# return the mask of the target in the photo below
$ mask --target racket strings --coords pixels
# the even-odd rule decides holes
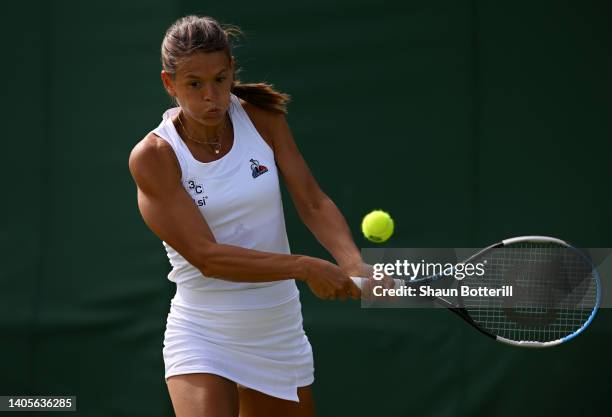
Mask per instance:
[[[485,274],[481,277],[471,277],[461,283],[471,288],[484,287],[493,289],[511,285],[513,292],[512,297],[502,296],[471,296],[463,297],[463,305],[474,322],[492,334],[516,341],[549,342],[565,338],[579,331],[590,318],[597,303],[598,296],[597,281],[591,264],[576,250],[556,245],[537,245],[524,243],[518,246],[495,249],[485,254],[479,261],[485,263]]]

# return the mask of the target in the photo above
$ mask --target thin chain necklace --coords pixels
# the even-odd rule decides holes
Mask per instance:
[[[180,111],[178,117],[179,122],[188,139],[191,141],[202,144],[209,145],[215,154],[219,154],[221,147],[221,139],[227,124],[227,120],[228,119],[224,118],[224,123],[217,136],[216,137],[217,141],[202,141],[191,138],[182,121],[181,117],[182,111]]]

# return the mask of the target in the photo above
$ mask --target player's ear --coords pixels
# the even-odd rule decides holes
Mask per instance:
[[[163,83],[164,87],[170,96],[175,97],[176,97],[176,93],[174,85],[174,81],[172,77],[169,73],[164,70],[162,70],[160,75]]]

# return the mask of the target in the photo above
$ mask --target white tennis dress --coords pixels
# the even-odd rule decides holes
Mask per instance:
[[[294,279],[257,283],[235,282],[205,276],[165,242],[164,243],[172,269],[167,278],[176,283],[177,291],[171,302],[165,330],[163,354],[166,379],[173,375],[195,373],[212,373],[228,378],[243,386],[283,399],[298,401],[297,387],[309,385],[314,381],[313,355],[310,343],[303,329],[299,293]],[[210,227],[217,242],[262,251],[286,254],[290,252],[285,226],[278,174],[273,151],[259,134],[235,95],[231,94],[229,113],[234,131],[234,140],[231,150],[219,160],[206,163],[196,160],[178,134],[171,119],[181,108],[168,109],[163,115],[163,120],[153,132],[171,145],[178,159],[182,173],[181,181]]]

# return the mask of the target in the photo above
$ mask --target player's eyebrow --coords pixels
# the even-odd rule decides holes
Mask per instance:
[[[189,78],[199,78],[199,75],[191,73],[188,73],[184,75],[186,76],[184,77]],[[224,67],[215,74],[218,75],[229,69],[226,67]]]

